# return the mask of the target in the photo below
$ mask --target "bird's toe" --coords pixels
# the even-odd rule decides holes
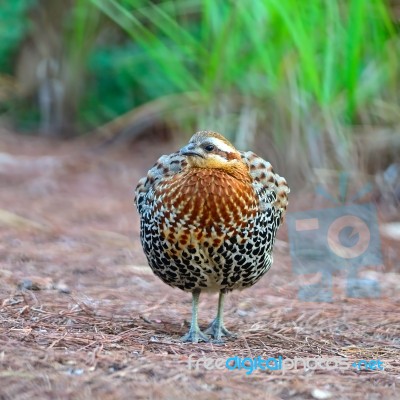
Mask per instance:
[[[223,336],[224,337],[236,337],[236,335],[228,330],[224,325],[223,323],[222,323],[216,318],[209,326],[205,331],[205,333],[210,335],[217,341],[221,341]]]
[[[181,342],[197,343],[200,341],[207,342],[210,340],[209,337],[198,328],[196,329],[190,329],[188,333],[181,338]]]

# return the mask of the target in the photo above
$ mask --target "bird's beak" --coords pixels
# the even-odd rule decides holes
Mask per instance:
[[[194,156],[204,158],[203,154],[197,149],[196,150],[196,145],[192,143],[190,143],[184,147],[180,149],[180,154],[184,156]]]

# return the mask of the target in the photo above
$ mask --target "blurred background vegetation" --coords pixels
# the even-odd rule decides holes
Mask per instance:
[[[212,129],[224,133],[240,148],[256,148],[261,155],[267,155],[283,172],[301,176],[311,169],[355,170],[362,168],[370,172],[387,168],[400,157],[400,43],[397,1],[371,0],[258,0],[247,1],[207,0],[144,1],[136,0],[3,0],[0,11],[0,123],[16,131],[49,136],[70,137],[91,133],[105,141],[125,141],[162,129],[185,138],[198,129]]]

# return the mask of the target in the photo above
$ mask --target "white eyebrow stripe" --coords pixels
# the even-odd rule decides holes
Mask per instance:
[[[232,153],[230,152],[234,152],[234,149],[230,146],[225,143],[221,140],[217,138],[212,137],[207,140],[216,146],[216,147],[222,151]]]

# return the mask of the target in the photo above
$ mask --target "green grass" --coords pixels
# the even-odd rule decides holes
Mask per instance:
[[[398,40],[385,2],[378,0],[310,0],[300,2],[296,0],[256,0],[245,2],[202,0],[163,1],[155,5],[139,0],[91,0],[103,13],[126,32],[135,48],[142,53],[139,58],[132,57],[130,68],[136,87],[141,93],[141,102],[151,102],[157,98],[156,84],[162,94],[173,93],[197,93],[201,99],[201,105],[187,113],[177,110],[176,119],[184,130],[190,126],[219,129],[244,145],[251,143],[256,134],[272,136],[275,143],[282,147],[294,146],[302,149],[313,166],[326,165],[330,161],[336,166],[344,165],[351,155],[351,126],[363,120],[374,121],[373,110],[377,99],[392,101],[392,87],[398,87],[398,61],[393,55],[393,42]],[[141,70],[143,63],[155,65],[144,76]],[[291,152],[296,155],[296,148],[291,148]]]

